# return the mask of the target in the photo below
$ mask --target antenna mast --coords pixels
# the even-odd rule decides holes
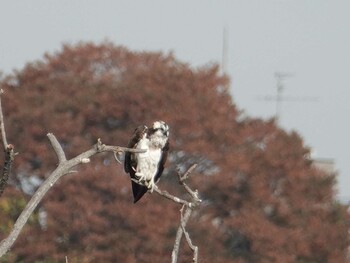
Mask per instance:
[[[281,102],[283,99],[282,97],[282,93],[284,89],[284,85],[283,81],[287,78],[292,77],[295,75],[291,73],[281,72],[275,72],[274,77],[275,75],[276,81],[277,92],[276,99],[276,120],[278,121],[280,117],[281,111]]]
[[[276,109],[275,118],[277,123],[280,120],[281,116],[281,107],[282,101],[305,101],[303,102],[310,101],[318,101],[318,97],[290,97],[282,96],[282,92],[283,92],[285,88],[284,85],[284,80],[287,78],[293,77],[294,75],[293,73],[285,72],[276,72],[275,71],[274,76],[276,80],[276,96],[264,96],[259,99],[261,99],[267,101],[272,101],[276,103]]]
[[[227,27],[224,27],[223,30],[223,39],[222,56],[222,66],[221,64],[222,73],[223,75],[227,74],[228,60],[228,34]]]

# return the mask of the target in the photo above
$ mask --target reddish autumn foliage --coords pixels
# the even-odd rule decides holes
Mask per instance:
[[[65,46],[57,54],[48,54],[41,60],[27,65],[20,71],[2,80],[1,85],[5,91],[4,102],[8,139],[20,153],[13,168],[14,183],[30,196],[40,178],[44,178],[57,164],[56,157],[46,138],[46,132],[54,132],[69,158],[91,147],[99,137],[106,144],[125,146],[135,127],[160,119],[169,123],[171,135],[171,151],[165,172],[158,186],[186,199],[186,194],[176,182],[175,167],[183,171],[193,163],[199,164],[189,183],[200,191],[203,206],[193,214],[188,227],[194,243],[199,246],[200,262],[296,262],[300,263],[323,262],[345,263],[348,244],[349,216],[345,207],[336,202],[334,194],[335,175],[326,174],[314,168],[308,156],[310,152],[296,132],[288,133],[278,128],[273,121],[243,118],[224,89],[228,80],[220,75],[215,64],[196,69],[175,59],[172,54],[133,52],[109,43],[99,44],[84,43],[73,46]],[[179,206],[155,194],[147,195],[137,204],[133,205],[129,179],[111,155],[101,155],[88,164],[80,167],[78,173],[69,174],[55,185],[42,203],[6,258],[6,262],[63,262],[66,255],[71,262],[168,262],[179,223]],[[0,220],[1,236],[5,237],[23,205],[16,205],[17,210],[12,211],[4,209],[23,199],[23,194],[9,187],[0,201],[3,215]],[[191,251],[183,244],[180,262],[190,262]]]

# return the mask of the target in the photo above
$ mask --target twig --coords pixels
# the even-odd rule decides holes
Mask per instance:
[[[120,164],[122,164],[121,160],[119,159],[117,155],[120,154],[118,152],[114,152],[114,157],[116,161]]]
[[[197,202],[201,202],[200,198],[199,200],[198,191],[196,190],[192,190],[185,182],[189,177],[189,176],[192,172],[197,166],[197,164],[193,164],[184,174],[185,175],[182,175],[178,172],[179,183],[181,184],[192,198],[194,200]]]
[[[57,167],[45,181],[41,185],[37,190],[29,201],[24,209],[16,221],[13,228],[8,237],[1,241],[0,246],[0,257],[2,257],[12,246],[16,240],[22,229],[26,223],[29,217],[50,188],[63,176],[71,172],[72,168],[80,164],[87,163],[83,160],[86,160],[95,155],[99,153],[106,152],[124,152],[128,151],[133,152],[144,152],[144,150],[131,149],[124,147],[114,146],[110,146],[102,144],[100,140],[89,150],[69,160],[66,160],[63,150],[56,138],[53,134],[49,133],[48,137],[53,148],[59,160],[59,163]]]
[[[194,170],[197,166],[197,164],[194,164],[182,175],[178,172],[179,179],[180,183],[181,183],[188,179],[190,175]]]

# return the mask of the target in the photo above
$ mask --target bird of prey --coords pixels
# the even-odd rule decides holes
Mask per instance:
[[[144,150],[146,151],[142,153],[125,152],[124,168],[125,172],[129,174],[131,178],[132,189],[135,203],[148,191],[152,192],[164,169],[164,165],[166,161],[169,148],[169,144],[168,140],[169,136],[169,127],[164,121],[155,121],[150,129],[144,125],[136,128],[132,137],[129,142],[128,147],[129,148]]]

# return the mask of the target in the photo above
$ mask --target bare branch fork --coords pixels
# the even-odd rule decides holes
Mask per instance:
[[[51,133],[47,134],[47,135],[52,146],[58,158],[58,166],[51,174],[41,185],[34,194],[16,221],[12,230],[8,237],[0,242],[0,258],[11,248],[28,219],[34,210],[50,188],[63,176],[67,174],[72,172],[72,168],[78,165],[88,163],[90,162],[90,157],[91,157],[99,153],[106,152],[120,153],[123,152],[144,152],[144,150],[139,150],[116,146],[111,146],[102,144],[100,138],[97,143],[89,150],[80,154],[77,156],[69,160],[67,160],[64,152],[61,146],[55,136]]]
[[[197,208],[202,201],[199,197],[197,190],[192,190],[185,182],[189,177],[192,171],[196,168],[197,164],[193,164],[182,176],[179,171],[178,174],[179,183],[184,186],[185,189],[192,199],[189,201],[179,198],[170,194],[166,191],[163,191],[156,187],[155,186],[155,191],[159,194],[179,204],[182,204],[182,208],[180,210],[181,219],[180,220],[180,225],[178,228],[175,241],[171,259],[172,259],[171,263],[176,263],[178,260],[178,256],[179,252],[180,244],[183,234],[184,234],[188,245],[193,252],[193,256],[192,263],[198,263],[198,247],[193,245],[192,241],[189,234],[186,230],[186,226],[192,213],[195,208]]]

